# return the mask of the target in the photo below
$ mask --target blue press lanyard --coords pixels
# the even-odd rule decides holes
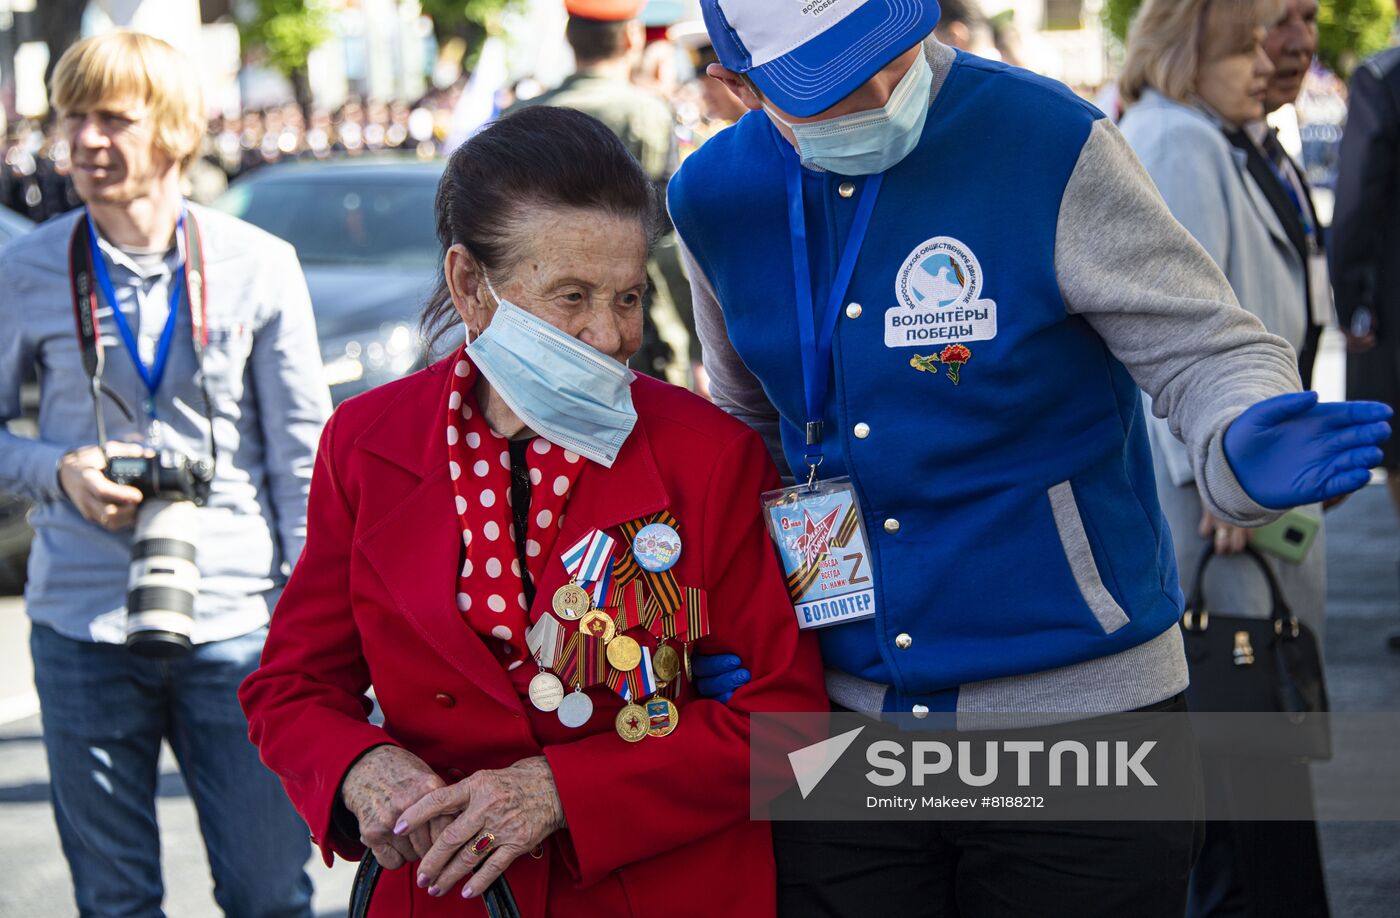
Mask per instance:
[[[156,419],[156,396],[166,369],[178,320],[180,302],[184,291],[184,273],[180,269],[175,271],[170,281],[169,312],[159,340],[154,361],[149,368],[142,362],[134,333],[122,313],[104,256],[99,247],[93,218],[89,215],[87,222],[93,269],[100,288],[112,311],[113,317],[125,347],[131,357],[148,392],[147,409],[152,419]],[[183,237],[184,216],[183,209],[176,227],[177,241]]]
[[[1273,161],[1266,151],[1264,158],[1280,183],[1296,210],[1302,223],[1305,235],[1312,241],[1315,237],[1315,228],[1309,210],[1304,204],[1292,179],[1287,170]]]
[[[824,459],[821,446],[823,421],[832,368],[832,344],[836,322],[866,236],[883,178],[883,173],[868,176],[861,191],[849,236],[845,244],[818,328],[811,278],[801,168],[796,152],[784,141],[790,233],[807,419],[804,432],[806,445],[804,460],[809,467],[808,486],[815,484],[817,469]]]

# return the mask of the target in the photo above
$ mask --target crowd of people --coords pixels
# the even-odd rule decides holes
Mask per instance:
[[[376,155],[403,155],[430,158],[441,155],[450,132],[452,113],[461,88],[434,90],[415,102],[366,100],[353,97],[334,110],[313,108],[307,113],[296,102],[211,117],[197,160],[187,176],[192,200],[208,203],[239,177],[264,166],[278,163]],[[81,205],[71,180],[70,148],[53,115],[42,120],[19,120],[0,141],[0,203],[38,223]]]
[[[1390,327],[1396,321],[1393,208],[1400,187],[1400,56],[1368,61],[1355,84],[1361,105],[1343,140],[1332,255],[1308,176],[1264,118],[1296,100],[1316,53],[1318,0],[1146,0],[1132,30],[1113,118],[1061,85],[957,46],[989,40],[974,4],[933,2],[795,5],[703,0],[704,23],[675,23],[664,37],[689,55],[695,79],[680,80],[640,20],[642,0],[565,0],[577,70],[559,88],[516,85],[502,115],[449,152],[433,213],[443,268],[418,320],[447,356],[331,410],[297,254],[286,243],[199,203],[202,170],[217,184],[273,162],[396,152],[436,156],[452,134],[450,93],[414,104],[348,103],[332,114],[285,106],[205,123],[190,61],[160,40],[124,30],[86,39],[62,55],[53,82],[53,123],[25,127],[6,153],[7,199],[51,220],[0,251],[0,421],[20,412],[19,391],[32,372],[39,384],[38,437],[0,430],[0,488],[35,502],[27,609],[57,824],[82,914],[161,913],[160,835],[153,778],[164,739],[174,748],[200,816],[219,905],[230,915],[310,915],[310,847],[372,866],[359,880],[375,915],[451,914],[453,900],[485,898],[498,915],[944,915],[1218,917],[1329,914],[1314,823],[1258,824],[1231,815],[1233,788],[1260,785],[1298,805],[1311,798],[1307,764],[1251,759],[1196,772],[1194,746],[1172,752],[1187,763],[1191,795],[1216,800],[1170,821],[772,822],[752,818],[749,716],[766,712],[934,715],[1004,713],[1060,725],[1083,717],[1235,709],[1244,694],[1201,676],[1207,560],[1216,619],[1275,626],[1235,633],[1233,679],[1252,675],[1254,632],[1281,683],[1321,676],[1325,513],[1385,468],[1399,481],[1394,447],[1382,449],[1400,386]],[[1309,389],[1321,331],[1335,322],[1333,290],[1354,355],[1353,397],[1325,404]],[[1251,532],[1288,524],[1311,534],[1311,548],[1263,557]],[[1282,692],[1263,711],[1309,714],[1327,709],[1315,691]]]

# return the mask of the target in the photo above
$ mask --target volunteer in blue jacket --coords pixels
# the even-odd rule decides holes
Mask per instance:
[[[1053,81],[948,49],[930,36],[940,14],[933,0],[821,0],[805,3],[702,0],[706,23],[721,63],[710,68],[752,111],[691,156],[670,185],[670,210],[686,249],[715,400],[765,434],[805,490],[790,494],[829,544],[858,544],[842,508],[857,506],[869,552],[840,552],[848,593],[824,598],[798,538],[781,545],[800,624],[819,631],[833,707],[859,710],[1076,713],[1181,708],[1187,673],[1177,622],[1182,606],[1172,545],[1159,509],[1138,386],[1146,391],[1188,448],[1201,495],[1216,516],[1236,526],[1261,526],[1285,508],[1347,493],[1368,481],[1390,410],[1370,403],[1320,404],[1300,387],[1294,352],[1238,305],[1222,272],[1171,215],[1127,145],[1102,114]],[[877,896],[887,912],[917,915],[1180,916],[1199,827],[1188,823],[1051,824],[954,822],[775,826],[782,911],[788,914],[862,914]]]

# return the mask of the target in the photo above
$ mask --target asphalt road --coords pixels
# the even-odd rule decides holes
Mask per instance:
[[[1328,533],[1329,601],[1326,650],[1328,683],[1334,710],[1344,711],[1400,711],[1400,655],[1385,648],[1386,635],[1400,630],[1400,533],[1383,487],[1371,486],[1332,513]],[[48,805],[47,776],[29,666],[26,620],[19,600],[0,600],[0,863],[5,864],[5,879],[0,885],[1,918],[60,918],[75,915],[71,887]],[[1324,823],[1322,831],[1327,878],[1334,915],[1340,918],[1390,918],[1400,900],[1400,823]],[[219,915],[211,895],[211,881],[192,805],[169,753],[163,766],[158,811],[163,833],[167,913],[175,918],[202,918]],[[342,915],[354,865],[339,864],[329,871],[314,860],[309,868],[317,886],[316,913],[324,918]]]

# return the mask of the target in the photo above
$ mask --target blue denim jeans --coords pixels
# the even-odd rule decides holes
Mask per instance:
[[[157,660],[135,656],[123,646],[71,640],[44,626],[32,628],[31,643],[56,822],[72,875],[80,915],[104,918],[147,918],[162,915],[163,888],[155,800],[162,738],[169,740],[197,810],[214,882],[214,897],[226,915],[236,918],[310,918],[313,885],[303,869],[311,851],[307,829],[287,799],[278,779],[260,763],[235,693],[243,679],[258,665],[266,628],[235,639],[199,645],[183,659]]]

